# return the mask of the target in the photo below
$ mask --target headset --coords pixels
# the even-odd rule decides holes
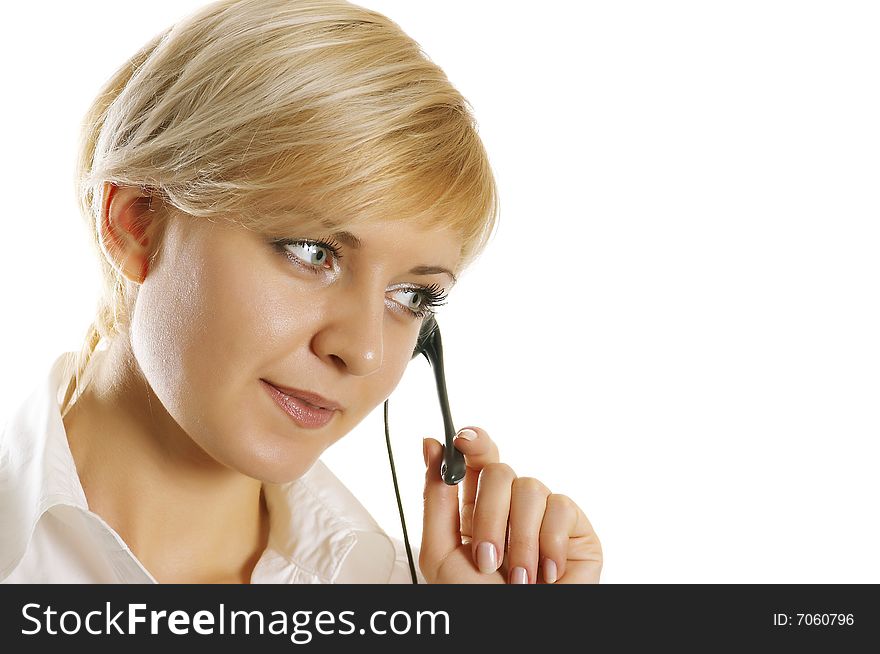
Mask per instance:
[[[442,343],[439,327],[434,314],[429,314],[423,322],[411,360],[422,354],[426,357],[434,372],[437,390],[444,424],[445,444],[443,459],[440,471],[442,478],[447,485],[456,485],[464,479],[466,471],[464,455],[453,444],[453,439],[456,433],[452,420],[448,402],[443,364]],[[407,532],[390,443],[388,424],[388,399],[384,404],[384,418],[386,442],[395,490],[413,585],[418,583]]]

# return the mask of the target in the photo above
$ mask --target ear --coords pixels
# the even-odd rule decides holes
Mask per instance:
[[[98,221],[98,235],[102,250],[110,262],[125,278],[138,284],[142,284],[148,273],[150,255],[156,245],[161,213],[156,209],[158,201],[139,187],[120,186],[107,182],[104,186],[104,190],[101,214]]]

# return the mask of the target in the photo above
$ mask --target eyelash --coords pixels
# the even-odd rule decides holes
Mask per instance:
[[[320,273],[322,269],[312,264],[309,264],[290,254],[286,247],[290,245],[306,245],[317,246],[329,250],[338,262],[343,258],[340,244],[334,240],[329,241],[306,239],[279,239],[272,242],[276,249],[287,258],[293,260],[307,271],[316,275]],[[427,287],[412,286],[395,289],[421,293],[425,299],[424,307],[417,312],[407,307],[403,308],[415,318],[423,318],[433,313],[436,308],[445,304],[448,296],[438,284],[433,284]]]

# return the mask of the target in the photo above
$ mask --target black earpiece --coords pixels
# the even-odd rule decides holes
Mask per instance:
[[[411,358],[415,358],[420,354],[424,354],[434,371],[436,383],[444,424],[445,438],[444,459],[441,468],[441,475],[445,483],[449,485],[456,485],[465,477],[466,466],[463,454],[453,446],[453,441],[456,431],[453,424],[448,403],[443,363],[441,334],[434,315],[429,313],[423,324],[414,350]]]

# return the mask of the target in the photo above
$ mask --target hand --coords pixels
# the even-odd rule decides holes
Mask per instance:
[[[537,479],[517,476],[509,465],[500,463],[498,448],[485,431],[476,427],[470,427],[478,436],[471,441],[458,436],[453,444],[464,454],[467,467],[466,478],[456,486],[446,485],[439,473],[444,446],[433,438],[424,439],[426,470],[424,497],[424,520],[419,562],[420,569],[429,583],[521,583],[522,576],[519,570],[519,581],[513,579],[515,568],[525,569],[527,583],[598,583],[603,561],[601,543],[583,511],[567,496],[553,493]],[[494,565],[484,544],[480,550],[480,543],[489,543],[498,554]],[[459,486],[463,486],[463,497],[459,506]]]

